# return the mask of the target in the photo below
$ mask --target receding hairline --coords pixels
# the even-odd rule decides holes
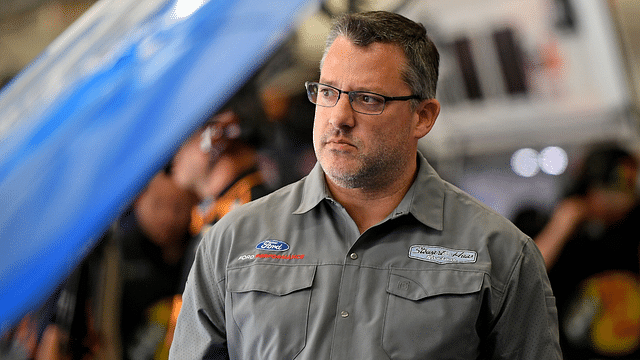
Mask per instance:
[[[401,45],[395,42],[391,41],[378,41],[370,42],[365,45],[357,44],[351,39],[347,36],[342,35],[338,35],[331,43],[326,49],[320,62],[320,66],[319,71],[322,72],[327,54],[329,53],[331,47],[340,39],[342,39],[359,49],[370,49],[375,46],[391,46],[398,50],[398,53],[401,57],[400,70],[399,74],[402,75],[404,70],[408,68],[409,64],[409,60],[404,50]]]
[[[374,11],[365,13],[345,14],[335,19],[326,40],[325,47],[320,63],[320,71],[322,70],[328,51],[338,37],[344,37],[355,45],[366,47],[373,43],[389,43],[397,45],[404,52],[404,63],[401,72],[403,78],[414,94],[419,95],[422,99],[435,98],[439,69],[439,56],[437,48],[428,35],[424,25],[399,14],[382,11]],[[417,105],[416,100],[411,102]],[[423,74],[428,75],[426,79]]]

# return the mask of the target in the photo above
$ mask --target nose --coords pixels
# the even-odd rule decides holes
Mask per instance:
[[[330,123],[336,128],[350,128],[355,125],[354,112],[351,106],[348,94],[342,93],[336,105],[331,108]]]

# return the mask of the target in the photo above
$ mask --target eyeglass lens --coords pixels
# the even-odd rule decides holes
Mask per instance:
[[[314,104],[325,107],[332,107],[336,105],[342,92],[348,94],[351,106],[354,111],[365,114],[379,114],[383,111],[385,103],[384,97],[372,93],[355,91],[349,92],[345,92],[330,86],[317,83],[310,83],[306,83],[309,100]]]

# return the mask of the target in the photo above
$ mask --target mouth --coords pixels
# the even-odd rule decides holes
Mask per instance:
[[[326,141],[325,142],[325,146],[329,147],[329,148],[342,151],[352,149],[357,147],[351,142],[341,138],[333,138]]]

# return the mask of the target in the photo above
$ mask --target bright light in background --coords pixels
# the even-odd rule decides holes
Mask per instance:
[[[175,5],[172,11],[171,18],[178,20],[184,19],[184,18],[188,17],[199,9],[207,0],[178,0]]]
[[[538,159],[538,153],[534,149],[528,148],[524,148],[517,151],[512,155],[511,160],[511,166],[514,172],[519,175],[525,177],[531,177],[535,175],[539,172]]]
[[[543,149],[540,153],[538,163],[542,171],[548,174],[553,175],[559,175],[563,173],[567,167],[568,161],[568,157],[566,152],[562,148],[553,146]]]
[[[566,151],[559,147],[555,146],[545,147],[539,154],[536,150],[529,148],[524,148],[517,151],[511,156],[511,166],[514,172],[519,175],[525,177],[531,177],[535,175],[541,170],[545,173],[551,175],[560,175],[566,170],[568,163],[568,157]]]

